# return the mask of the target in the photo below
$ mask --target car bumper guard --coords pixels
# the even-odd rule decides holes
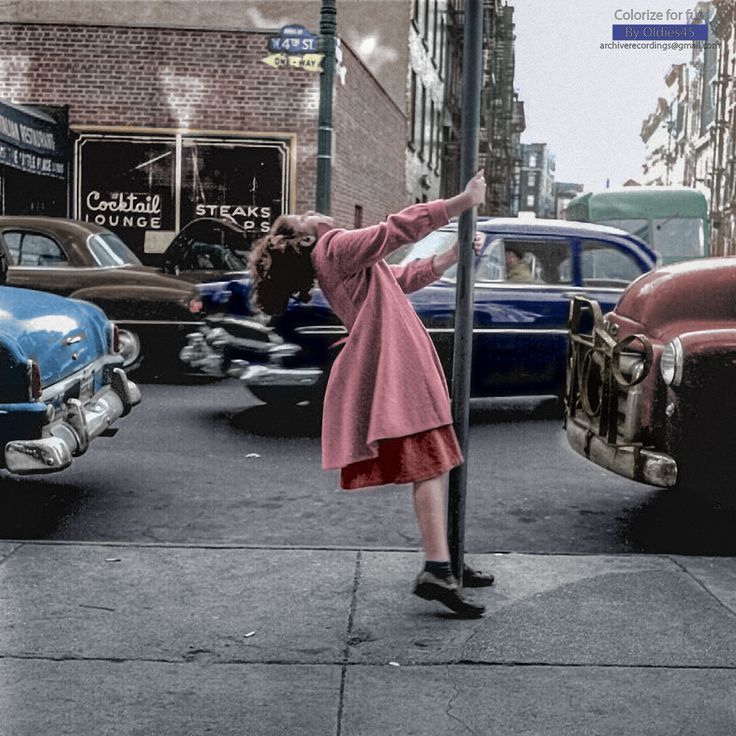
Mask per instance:
[[[46,429],[48,436],[38,439],[9,441],[5,449],[5,461],[8,471],[17,474],[48,473],[63,470],[71,464],[73,457],[83,454],[91,441],[107,430],[116,420],[130,412],[132,407],[140,402],[141,396],[138,386],[128,379],[121,368],[114,368],[112,374],[112,381],[101,390],[89,401],[84,403],[75,398],[67,401],[68,410],[64,419],[50,424]]]
[[[662,487],[673,487],[677,480],[677,465],[675,460],[667,454],[632,445],[611,445],[579,421],[567,418],[566,432],[569,444],[578,453],[597,464],[622,476],[639,482]]]

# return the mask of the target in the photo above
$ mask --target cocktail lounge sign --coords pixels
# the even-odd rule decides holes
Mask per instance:
[[[262,59],[263,62],[275,68],[287,67],[304,69],[308,71],[322,72],[321,62],[324,55],[317,52],[317,44],[318,36],[307,30],[303,25],[288,25],[281,28],[279,36],[272,36],[268,38],[268,45],[269,55]]]
[[[0,163],[28,173],[50,176],[63,179],[66,175],[66,138],[64,129],[52,119],[42,114],[9,104],[0,102]]]

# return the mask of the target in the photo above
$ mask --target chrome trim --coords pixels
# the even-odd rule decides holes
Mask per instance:
[[[322,369],[316,368],[292,369],[270,366],[247,364],[239,376],[241,383],[245,386],[282,386],[286,387],[297,386],[312,386],[318,383],[323,374]]]
[[[569,444],[579,454],[597,464],[622,476],[639,482],[662,487],[673,487],[677,480],[677,465],[675,460],[667,454],[650,450],[634,445],[610,445],[580,422],[568,416],[566,427],[566,432]]]
[[[204,324],[204,320],[194,321],[155,320],[111,320],[118,325],[160,325],[187,326],[198,327]]]
[[[565,335],[569,334],[566,329],[556,329],[551,328],[547,329],[528,329],[506,328],[473,328],[473,334],[491,334],[495,333],[500,334],[538,334]],[[455,332],[455,327],[439,328],[433,328],[427,328],[428,333],[451,334]]]
[[[328,325],[324,326],[314,325],[312,326],[305,326],[296,328],[295,332],[308,335],[315,334],[335,335],[340,334],[340,335],[349,333],[343,325]]]

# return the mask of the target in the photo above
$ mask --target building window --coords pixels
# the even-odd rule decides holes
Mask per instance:
[[[426,89],[422,83],[421,96],[421,112],[419,150],[419,156],[423,159],[425,155],[425,145],[426,139],[425,135],[426,121]]]
[[[441,159],[442,157],[441,120],[441,116],[439,111],[436,112],[436,125],[435,129],[436,143],[435,171],[435,173],[439,173]]]
[[[428,164],[431,166],[434,160],[435,152],[435,135],[434,131],[435,119],[435,106],[434,101],[430,101],[429,126],[428,136],[429,146]]]
[[[533,168],[537,166],[537,155],[533,153],[531,153],[530,155],[529,153],[528,166],[532,168]]]
[[[417,77],[416,73],[413,69],[411,72],[410,89],[410,96],[409,123],[410,127],[409,134],[409,144],[412,149],[416,148],[417,117],[418,119],[417,100]]]
[[[441,79],[445,77],[445,48],[446,26],[446,20],[443,13],[440,22],[439,52],[438,72]]]
[[[528,176],[527,185],[530,188],[535,186],[536,180],[536,174],[533,172],[529,172]]]
[[[535,202],[535,198],[533,194],[529,194],[531,195],[527,195],[526,205],[528,209],[534,209]]]
[[[357,229],[363,227],[363,207],[359,205],[355,205],[354,210],[354,228]]]

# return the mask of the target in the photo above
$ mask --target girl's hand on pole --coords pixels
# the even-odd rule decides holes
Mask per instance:
[[[472,202],[472,206],[478,206],[485,203],[486,183],[484,176],[484,170],[480,169],[468,183],[465,188],[465,193],[470,195]]]

